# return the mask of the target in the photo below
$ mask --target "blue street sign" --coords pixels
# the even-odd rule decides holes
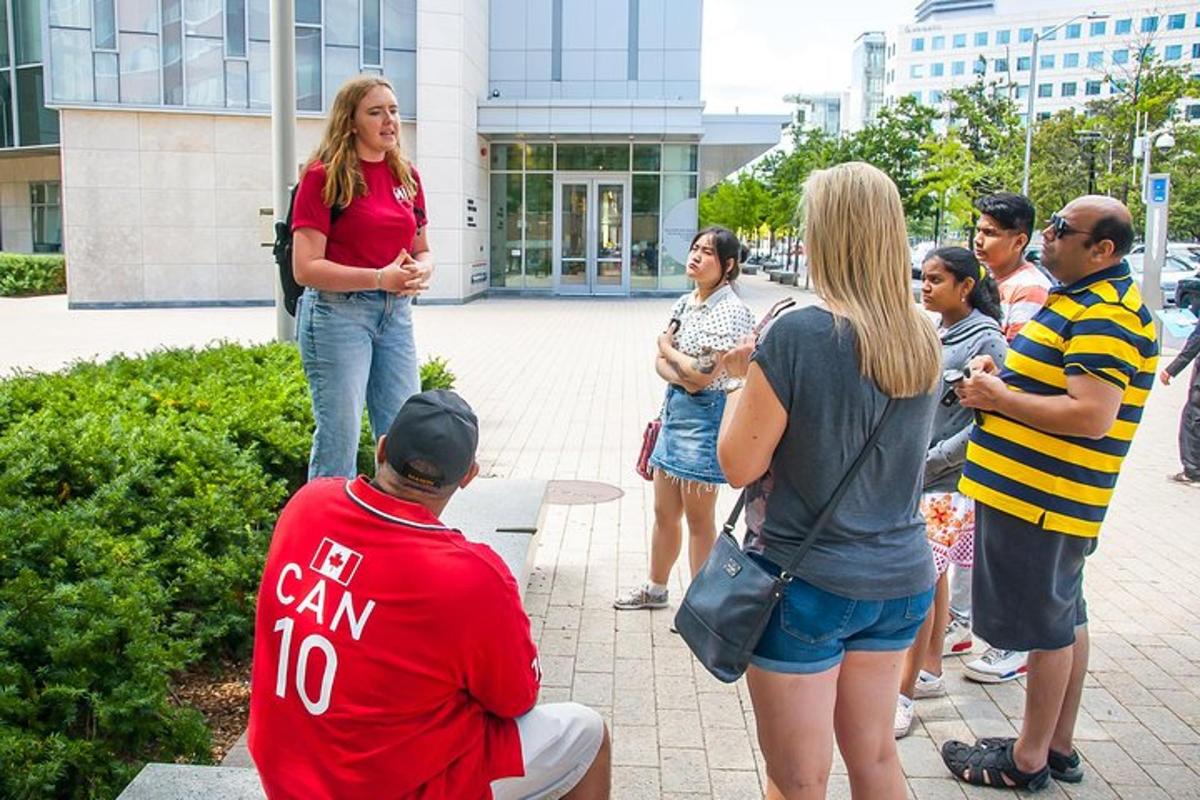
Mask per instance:
[[[1166,205],[1169,199],[1170,183],[1169,174],[1153,174],[1149,176],[1150,188],[1149,197],[1149,203],[1153,205]]]

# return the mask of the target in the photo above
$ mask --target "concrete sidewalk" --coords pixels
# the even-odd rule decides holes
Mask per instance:
[[[548,514],[526,602],[544,659],[544,700],[575,699],[601,708],[614,730],[615,798],[761,798],[761,766],[745,682],[729,687],[710,678],[669,631],[669,613],[614,612],[610,604],[617,589],[644,579],[652,508],[651,486],[633,473],[644,424],[656,412],[664,387],[652,369],[654,335],[665,325],[671,299],[592,300],[496,298],[456,307],[419,307],[415,310],[419,352],[445,357],[482,421],[481,464],[485,475],[594,480],[621,486],[625,497],[602,505],[553,506]],[[1095,646],[1078,734],[1088,776],[1080,786],[1054,785],[1043,797],[1135,799],[1200,798],[1200,556],[1200,490],[1166,483],[1163,476],[1178,469],[1175,431],[1186,388],[1182,379],[1169,387],[1155,386],[1086,581]],[[229,339],[264,342],[274,334],[273,309],[68,312],[61,297],[32,300],[0,300],[0,373],[21,365],[50,370],[75,358]],[[1013,734],[1022,714],[1024,690],[1020,683],[984,687],[963,681],[960,658],[947,661],[949,697],[917,703],[919,725],[899,746],[913,798],[1002,797],[1008,792],[964,788],[947,776],[936,749],[945,738]],[[758,313],[787,292],[808,302],[812,296],[770,283],[761,275],[743,278],[743,296]],[[844,770],[836,761],[830,797],[849,797]],[[677,568],[671,588],[675,599],[683,592],[683,575]],[[726,513],[734,494],[724,491],[718,513]]]

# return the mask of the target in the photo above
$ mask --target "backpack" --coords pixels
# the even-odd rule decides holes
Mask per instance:
[[[284,305],[289,315],[296,317],[297,302],[304,289],[295,279],[293,269],[293,232],[292,228],[294,205],[298,184],[291,188],[286,219],[275,223],[275,238],[272,251],[278,270],[283,293]],[[330,210],[330,226],[338,219],[343,210],[335,204]]]

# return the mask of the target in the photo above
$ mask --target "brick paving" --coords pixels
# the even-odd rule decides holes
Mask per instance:
[[[653,338],[664,322],[671,299],[600,300],[496,298],[457,307],[424,307],[416,310],[420,352],[445,356],[458,376],[458,386],[482,420],[481,467],[490,476],[598,480],[621,487],[624,497],[602,505],[550,506],[526,600],[545,669],[543,701],[575,699],[600,709],[613,729],[615,798],[760,798],[762,769],[745,682],[727,686],[709,677],[668,628],[671,612],[614,612],[610,602],[618,589],[644,579],[652,511],[651,487],[633,473],[643,425],[656,411],[663,388],[652,367]],[[1200,490],[1168,484],[1163,476],[1177,469],[1176,426],[1186,387],[1182,379],[1169,387],[1155,386],[1086,579],[1094,650],[1077,733],[1087,776],[1079,786],[1055,784],[1043,797],[1140,800],[1200,798],[1200,553]],[[155,346],[130,332],[167,328],[144,322],[169,314],[171,344],[201,343],[223,336],[262,341],[274,332],[270,310],[66,312],[61,298],[35,301],[0,301],[0,340],[9,343],[0,352],[0,372],[21,364],[50,369],[75,357]],[[899,746],[913,799],[984,798],[1013,794],[961,786],[946,775],[936,748],[945,739],[1015,733],[1025,698],[1021,682],[985,687],[962,680],[961,659],[947,659],[948,697],[917,702],[918,724]],[[745,300],[759,313],[787,291],[807,301],[810,296],[751,275],[743,279]],[[836,756],[829,797],[850,797],[844,770]],[[51,343],[25,344],[16,334],[39,329],[53,331]],[[686,554],[672,576],[672,596],[681,596],[686,578]],[[733,503],[734,493],[725,489],[718,505],[722,516]]]

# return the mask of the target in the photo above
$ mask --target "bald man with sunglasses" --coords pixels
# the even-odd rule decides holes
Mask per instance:
[[[1043,263],[1060,282],[1043,307],[1014,339],[1001,367],[985,356],[972,364],[972,376],[957,389],[962,405],[978,410],[959,491],[976,500],[976,536],[973,584],[975,632],[995,647],[1030,651],[1024,719],[1018,738],[985,738],[972,745],[951,740],[942,747],[943,759],[955,776],[971,784],[1039,789],[1054,779],[1077,783],[1084,774],[1072,741],[1088,662],[1087,613],[1082,591],[1084,561],[1094,550],[1111,495],[1155,376],[1158,347],[1154,323],[1124,258],[1133,244],[1132,220],[1126,207],[1113,198],[1085,195],[1054,214],[1044,232]]]

